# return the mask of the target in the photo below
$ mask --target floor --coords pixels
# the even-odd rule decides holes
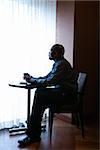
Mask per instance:
[[[25,134],[22,134],[14,136],[9,136],[9,132],[7,130],[3,131],[5,130],[0,131],[0,150],[36,150],[99,150],[98,145],[98,131],[97,127],[96,122],[91,122],[91,121],[86,124],[85,129],[85,138],[83,139],[81,135],[80,129],[76,128],[76,126],[72,125],[69,121],[67,122],[61,120],[57,118],[55,118],[54,121],[52,137],[52,139],[51,144],[49,138],[48,127],[45,132],[42,132],[41,137],[42,138],[40,143],[31,144],[25,148],[19,148],[18,145],[17,141],[25,136]]]

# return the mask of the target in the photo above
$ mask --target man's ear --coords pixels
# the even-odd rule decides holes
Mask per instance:
[[[59,54],[56,50],[55,53],[55,57],[59,57]]]

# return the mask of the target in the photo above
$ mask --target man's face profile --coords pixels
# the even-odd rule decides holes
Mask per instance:
[[[49,53],[49,59],[51,60],[55,60],[63,57],[64,53],[64,49],[62,45],[56,44],[52,46]]]
[[[56,56],[56,52],[57,54],[56,50],[55,50],[51,48],[51,50],[49,52],[49,58],[50,60],[54,60]]]

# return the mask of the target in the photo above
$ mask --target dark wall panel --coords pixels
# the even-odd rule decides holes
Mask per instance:
[[[88,74],[88,78],[87,82],[84,105],[84,109],[86,114],[92,115],[97,113],[98,109],[98,82],[99,84],[98,75],[98,58],[99,40],[99,18],[99,14],[98,16],[99,10],[99,2],[95,1],[77,1],[75,4],[75,21],[74,28],[75,26],[74,39],[74,66],[77,70],[85,72]]]

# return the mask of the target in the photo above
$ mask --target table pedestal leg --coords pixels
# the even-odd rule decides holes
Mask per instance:
[[[30,102],[31,94],[31,90],[32,89],[28,88],[28,95],[27,100],[28,98],[27,103],[27,125],[29,123],[30,113]]]

